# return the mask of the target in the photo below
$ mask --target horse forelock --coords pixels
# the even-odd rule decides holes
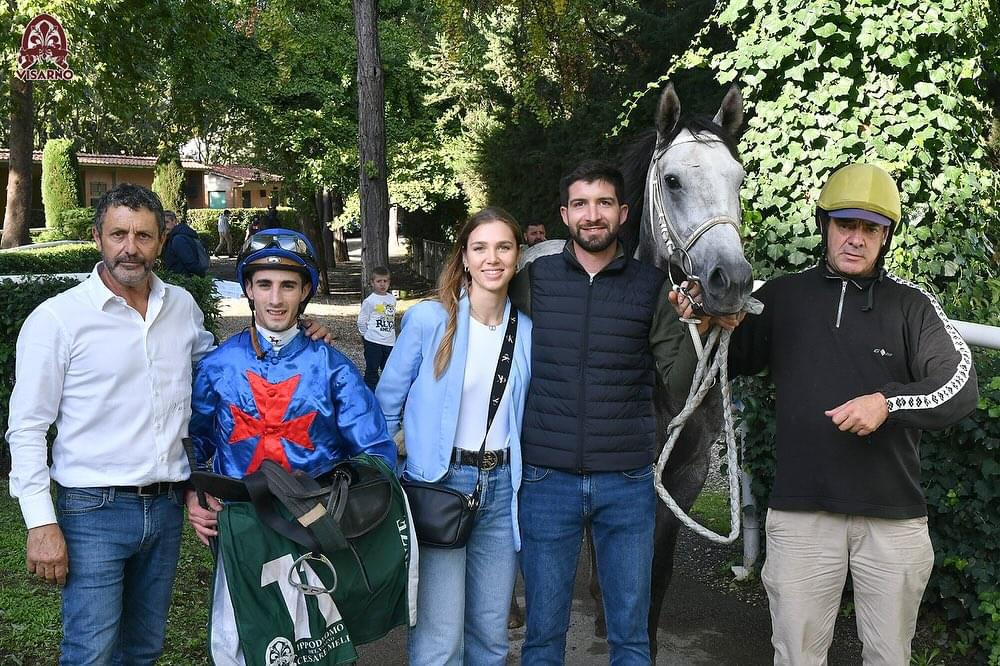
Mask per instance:
[[[734,160],[742,164],[738,149],[736,137],[732,136],[727,130],[706,116],[692,116],[686,117],[682,116],[671,132],[656,143],[656,150],[663,149],[673,143],[681,133],[686,130],[698,141],[707,142],[715,140],[723,143],[729,151]]]

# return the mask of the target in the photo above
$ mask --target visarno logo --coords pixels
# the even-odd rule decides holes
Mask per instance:
[[[64,29],[58,19],[48,14],[39,14],[28,23],[23,32],[20,51],[18,58],[17,75],[21,80],[30,81],[70,80],[75,77],[66,60],[69,54],[68,43]]]
[[[295,661],[294,650],[290,641],[286,637],[279,636],[272,640],[266,648],[265,661],[266,666],[295,666]]]

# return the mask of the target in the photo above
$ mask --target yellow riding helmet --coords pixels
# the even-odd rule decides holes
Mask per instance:
[[[885,170],[872,164],[858,163],[842,167],[833,173],[821,191],[817,206],[827,212],[843,209],[858,209],[875,213],[891,220],[894,226],[901,221],[901,206],[899,192],[893,179]]]

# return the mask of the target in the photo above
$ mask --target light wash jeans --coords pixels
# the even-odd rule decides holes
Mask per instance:
[[[452,464],[440,483],[467,494],[472,492],[478,476],[483,475],[482,503],[466,547],[459,550],[420,546],[417,624],[409,633],[409,663],[415,666],[465,665],[470,666],[504,665],[508,651],[507,619],[517,566],[511,511],[512,491],[509,465],[500,466],[488,472],[481,472],[474,466]]]
[[[57,495],[58,521],[68,546],[69,572],[62,594],[63,635],[60,664],[64,666],[117,665],[140,666],[154,663],[162,652],[168,611],[179,552],[183,513],[180,498],[173,495],[144,497],[107,488],[60,488]]]
[[[526,595],[526,636],[522,651],[522,664],[563,664],[576,570],[585,524],[591,523],[596,555],[598,577],[602,588],[611,665],[648,665],[650,661],[647,621],[649,608],[655,510],[652,465],[625,472],[600,472],[580,474],[524,464],[518,507],[522,546],[521,559]]]

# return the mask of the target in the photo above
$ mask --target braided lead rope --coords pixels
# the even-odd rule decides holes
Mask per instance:
[[[741,529],[740,482],[731,394],[729,385],[727,357],[731,332],[715,327],[710,333],[704,348],[704,354],[699,360],[685,406],[671,421],[668,427],[668,437],[656,465],[654,477],[654,486],[658,495],[679,521],[696,533],[712,541],[726,544],[733,543],[739,536]],[[728,536],[719,535],[693,520],[676,502],[662,484],[662,475],[667,461],[686,422],[713,386],[716,378],[721,384],[723,407],[724,434],[726,440],[730,506],[731,529]],[[711,352],[717,343],[718,349],[713,358]]]

